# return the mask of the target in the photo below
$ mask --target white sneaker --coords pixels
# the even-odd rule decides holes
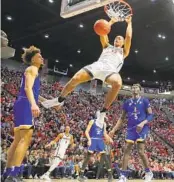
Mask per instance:
[[[45,102],[41,102],[42,106],[48,109],[49,108],[57,106],[61,106],[59,107],[63,106],[64,102],[60,102],[62,103],[58,102],[58,98],[54,98],[54,99],[43,101]]]
[[[39,179],[37,175],[37,173],[34,177],[34,179]]]
[[[126,182],[127,180],[127,178],[125,176],[121,175],[118,182]]]
[[[78,179],[79,182],[83,182],[87,181],[88,178],[84,176],[79,176]]]
[[[41,176],[40,179],[48,181],[51,181],[50,177],[48,176],[50,175],[45,174]]]
[[[145,181],[143,182],[151,182],[151,181],[153,177],[153,173],[150,171],[151,172],[147,172],[145,175]]]

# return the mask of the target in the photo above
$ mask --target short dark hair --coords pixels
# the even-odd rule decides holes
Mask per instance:
[[[31,60],[34,55],[38,53],[41,53],[40,49],[38,49],[38,48],[34,46],[30,46],[29,48],[24,49],[23,48],[24,52],[22,55],[23,62],[29,64],[31,63]]]
[[[140,92],[142,88],[140,84],[138,83],[134,84],[133,83],[132,87],[135,86],[139,87],[140,90]]]

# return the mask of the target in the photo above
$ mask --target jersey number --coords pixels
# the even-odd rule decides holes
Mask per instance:
[[[135,112],[134,117],[134,119],[137,120],[138,118],[137,114]]]

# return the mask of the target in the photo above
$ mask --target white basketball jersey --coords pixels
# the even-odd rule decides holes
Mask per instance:
[[[60,156],[58,157],[63,158],[67,148],[68,148],[69,145],[71,140],[72,135],[70,133],[67,137],[65,134],[66,133],[63,133],[63,137],[59,140],[58,146],[55,152],[55,156]]]
[[[63,133],[63,137],[59,140],[59,144],[58,144],[60,148],[68,148],[68,147],[70,143],[71,137],[70,133],[67,137],[65,134],[66,133]]]
[[[117,47],[111,45],[110,44],[107,48],[103,49],[103,51],[98,60],[98,62],[102,62],[104,63],[106,67],[104,68],[107,70],[112,70],[110,71],[117,70],[117,72],[119,72],[123,65],[124,61],[124,59],[123,48]]]

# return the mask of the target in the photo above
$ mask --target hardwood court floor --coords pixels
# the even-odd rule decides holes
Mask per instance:
[[[78,180],[73,180],[75,179],[71,180],[73,179],[58,179],[56,180],[50,180],[53,182],[78,182]],[[47,182],[43,180],[34,180],[36,179],[32,180],[34,179],[26,180],[24,179],[25,182]],[[152,182],[174,182],[174,180],[152,180]],[[107,182],[107,179],[103,180],[87,180],[87,182],[89,181],[90,182]],[[128,180],[128,182],[144,182],[144,180]],[[113,182],[115,182],[118,180],[114,179]]]

